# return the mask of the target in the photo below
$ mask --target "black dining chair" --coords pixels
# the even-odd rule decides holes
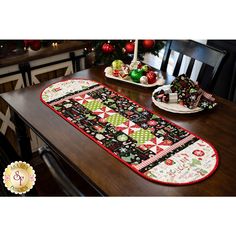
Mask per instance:
[[[190,57],[191,58],[185,73],[190,79],[193,68],[195,61],[199,61],[203,63],[197,77],[197,80],[200,86],[204,89],[211,92],[213,90],[217,80],[217,75],[222,65],[223,60],[226,54],[226,51],[220,50],[215,48],[195,41],[189,40],[168,40],[165,46],[165,50],[161,67],[162,71],[166,72],[172,50],[179,53],[177,61],[173,72],[173,76],[177,77],[179,74],[182,61],[184,56]],[[205,76],[208,70],[207,76]]]
[[[53,177],[56,181],[64,193],[69,196],[84,196],[84,194],[78,189],[75,186],[66,175],[60,166],[53,153],[48,147],[44,146],[43,146],[39,148],[39,154],[50,171]]]
[[[43,146],[38,149],[38,151],[40,156],[46,165],[48,169],[60,188],[64,193],[67,196],[81,196],[79,197],[86,196],[103,196],[104,194],[99,191],[95,186],[82,179],[82,177],[81,177],[78,182],[78,177],[77,179],[78,183],[74,183],[71,179],[68,175],[67,170],[65,172],[64,164],[60,162],[57,155],[47,146]]]

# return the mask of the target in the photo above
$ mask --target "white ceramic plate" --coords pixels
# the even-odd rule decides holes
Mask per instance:
[[[120,81],[132,84],[143,87],[151,87],[160,86],[164,84],[165,82],[164,78],[160,75],[159,74],[159,79],[157,79],[157,81],[155,83],[151,84],[145,84],[137,83],[133,82],[131,78],[129,76],[125,79],[119,78],[121,77],[116,77],[105,72],[105,76],[108,78],[109,78]]]
[[[152,98],[153,103],[158,107],[161,109],[174,113],[187,114],[189,114],[199,112],[203,110],[203,109],[198,107],[193,109],[190,109],[183,106],[179,104],[175,103],[169,103],[159,102],[154,99],[153,95],[157,92],[163,89],[169,89],[170,87],[170,85],[164,85],[160,87],[159,87],[153,91]]]

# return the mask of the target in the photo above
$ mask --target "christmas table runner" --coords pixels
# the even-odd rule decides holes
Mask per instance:
[[[213,146],[189,131],[148,110],[135,102],[103,85],[90,80],[75,78],[55,83],[46,88],[41,94],[41,101],[76,128],[95,142],[117,159],[145,178],[152,181],[165,184],[179,185],[183,185],[195,183],[207,178],[214,172],[218,164],[218,156],[216,151]]]

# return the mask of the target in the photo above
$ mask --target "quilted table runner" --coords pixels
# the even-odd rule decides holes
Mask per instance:
[[[218,156],[214,147],[189,131],[174,124],[164,118],[159,116],[126,97],[99,83],[89,80],[75,78],[55,83],[46,88],[41,94],[41,101],[76,128],[95,142],[117,159],[145,178],[152,181],[165,184],[179,185],[183,185],[195,183],[207,178],[214,172],[218,164]]]

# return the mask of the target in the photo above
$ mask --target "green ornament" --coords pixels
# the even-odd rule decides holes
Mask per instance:
[[[123,61],[119,60],[114,60],[112,63],[112,69],[115,70],[121,70],[122,66],[124,65]]]
[[[147,65],[143,65],[141,69],[145,72],[147,72],[149,70],[149,66]]]
[[[139,69],[135,69],[131,71],[130,76],[134,82],[139,83],[140,83],[140,78],[142,77],[143,73],[143,71]]]

